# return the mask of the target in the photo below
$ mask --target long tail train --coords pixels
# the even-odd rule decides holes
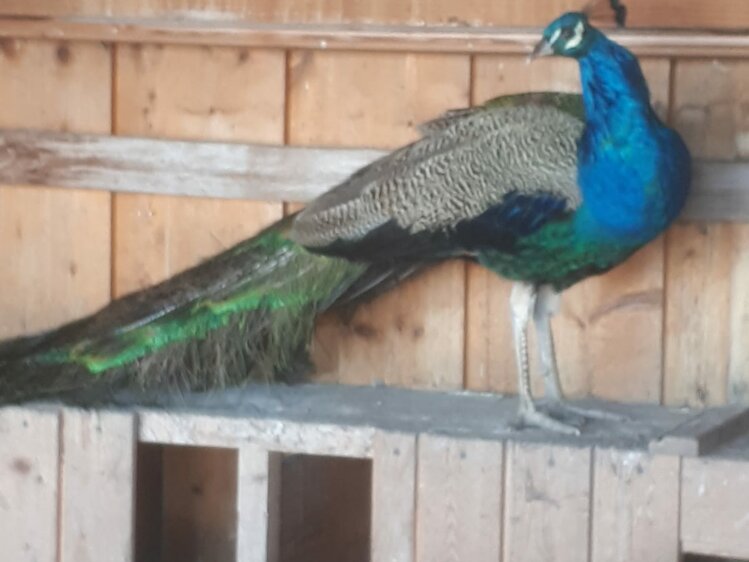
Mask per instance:
[[[0,404],[58,397],[78,402],[97,401],[121,389],[198,391],[237,385],[252,380],[283,380],[301,367],[317,314],[343,299],[355,300],[412,272],[390,268],[375,268],[342,259],[312,254],[287,237],[291,216],[201,264],[155,286],[112,302],[98,313],[49,332],[0,343]]]

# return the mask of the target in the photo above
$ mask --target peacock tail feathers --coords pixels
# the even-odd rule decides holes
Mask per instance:
[[[299,371],[305,359],[316,315],[330,306],[369,271],[367,265],[311,253],[289,239],[287,234],[291,219],[284,219],[252,238],[183,273],[153,287],[118,300],[89,317],[44,334],[10,341],[0,346],[0,402],[15,402],[46,397],[75,396],[76,400],[97,398],[121,389],[206,390],[241,384],[253,380],[284,380]]]

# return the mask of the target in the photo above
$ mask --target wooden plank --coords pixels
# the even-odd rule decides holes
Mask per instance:
[[[115,132],[121,134],[274,143],[283,142],[284,88],[284,53],[234,48],[137,46],[119,47],[116,54],[116,82]],[[136,290],[170,276],[254,233],[282,216],[282,205],[209,199],[190,200],[142,195],[117,195],[114,204],[114,291],[117,295]],[[166,521],[175,523],[165,528],[164,556],[168,560],[234,560],[235,543],[220,534],[236,526],[236,512],[225,507],[235,503],[236,485],[221,484],[216,478],[237,483],[237,469],[234,454],[204,451],[188,454],[189,472],[178,469],[186,453],[169,449],[164,452],[164,512]],[[211,492],[194,498],[193,485],[203,486],[203,481]],[[190,520],[184,521],[184,509],[191,510]]]
[[[0,272],[0,319],[0,339],[47,328],[94,311],[109,301],[110,275],[110,194],[11,187],[5,187],[0,190],[0,252],[4,257],[4,266]],[[90,133],[110,132],[110,48],[99,44],[69,44],[8,40],[0,52],[0,126],[68,130]]]
[[[117,73],[117,132],[127,134],[164,135],[175,137],[264,142],[281,142],[283,138],[283,106],[284,74],[282,53],[221,48],[131,46],[118,50]],[[115,292],[119,295],[164,279],[231,245],[281,217],[281,204],[240,203],[213,199],[198,201],[164,197],[121,195],[115,200]]]
[[[362,24],[322,24],[307,19],[306,23],[268,24],[226,18],[212,19],[195,14],[193,18],[105,17],[61,17],[50,19],[0,17],[0,38],[15,38],[90,41],[120,43],[148,43],[268,48],[326,50],[496,54],[528,54],[539,37],[541,28],[494,27],[459,25],[379,25],[369,22]],[[711,33],[706,31],[680,30],[606,31],[610,36],[640,56],[742,58],[749,54],[749,40],[735,20],[729,18],[734,33]],[[545,13],[534,25],[546,25],[558,11]],[[709,22],[698,20],[688,27],[703,29],[710,27]],[[661,27],[673,27],[674,17],[658,22]],[[497,21],[497,25],[529,25],[506,21]],[[686,13],[688,9],[680,7],[678,13]]]
[[[277,553],[277,546],[279,528],[278,511],[280,476],[280,456],[255,445],[240,446],[238,459],[237,510],[237,531],[236,560],[244,562],[277,562],[269,553]]]
[[[0,152],[11,156],[0,161],[0,184],[18,184],[79,189],[95,189],[119,192],[254,200],[274,202],[311,200],[345,179],[352,173],[386,153],[382,150],[354,148],[325,148],[189,141],[7,129],[0,129]],[[681,220],[749,221],[749,191],[744,186],[749,185],[749,162],[696,161],[694,168],[694,184]],[[554,81],[549,87],[565,89]]]
[[[58,467],[59,453],[59,414],[55,411],[30,408],[7,407],[0,410],[0,513],[0,542],[2,546],[4,559],[20,562],[57,562]]]
[[[749,333],[745,330],[749,309],[745,288],[749,282],[749,253],[743,245],[749,236],[749,226],[734,224],[693,225],[675,227],[668,235],[667,270],[665,397],[668,403],[700,405],[722,403],[729,400],[746,398],[749,379],[747,348]],[[745,117],[749,93],[749,63],[724,61],[679,61],[676,66],[673,116],[675,124],[687,141],[696,158],[735,159],[749,157],[749,122]],[[749,183],[743,181],[739,187],[746,189]]]
[[[603,277],[590,278],[565,292],[560,312],[553,322],[559,366],[563,389],[571,396],[591,394],[617,400],[658,402],[660,398],[662,349],[663,245],[659,239],[624,264]],[[477,267],[469,269],[466,347],[466,381],[469,388],[515,393],[516,380],[508,307],[510,284]],[[521,91],[551,89],[562,91],[579,91],[579,72],[574,61],[546,60],[527,67],[519,57],[482,57],[476,57],[474,77],[474,102],[478,103],[497,95]],[[666,114],[668,95],[669,63],[659,59],[645,59],[641,64],[651,86],[655,108],[662,114]],[[534,392],[540,393],[540,380],[534,380]]]
[[[680,558],[679,527],[679,479],[680,459],[675,456],[651,456],[643,452],[624,451],[611,449],[596,449],[594,455],[594,473],[591,539],[591,562],[627,562],[635,560],[643,562],[678,562]],[[692,513],[685,513],[684,517],[692,517]]]
[[[588,559],[590,535],[590,522],[592,449],[513,443],[508,445],[507,453],[506,502],[504,518],[504,559],[516,562],[545,562],[551,560],[558,562],[577,562]]]
[[[438,560],[446,562],[459,562],[469,560],[479,562],[495,562],[500,559],[503,491],[503,445],[499,442],[465,440],[422,434],[418,440],[418,488],[416,534],[416,560],[423,562]]]
[[[724,445],[743,434],[749,429],[749,408],[738,405],[724,407],[701,411],[686,421],[656,440],[650,442],[649,451],[655,454],[668,454],[686,457],[702,456]]]
[[[382,150],[299,147],[155,139],[144,137],[130,137],[68,134],[19,130],[0,130],[0,153],[8,156],[0,161],[0,183],[90,189],[149,194],[260,200],[274,202],[310,200],[347,178],[350,174],[384,154]]]
[[[386,53],[294,52],[290,59],[288,141],[293,144],[391,147],[400,145],[417,137],[415,125],[450,108],[467,105],[470,65],[467,57],[451,55],[411,55]],[[358,308],[354,314],[330,315],[318,331],[314,349],[316,365],[330,379],[356,383],[368,383],[378,380],[393,384],[455,388],[462,386],[463,352],[464,266],[460,263],[449,263],[439,267]]]
[[[220,562],[235,562],[237,547],[237,452],[233,449],[194,447],[167,447],[164,452],[164,506],[162,526],[162,559],[166,562],[198,562],[205,560]]]
[[[4,0],[1,13],[14,15],[47,16],[85,15],[89,16],[114,15],[130,16],[134,15],[163,16],[174,18],[199,18],[204,20],[270,22],[298,21],[367,23],[372,22],[408,22],[421,26],[428,24],[443,24],[545,25],[553,15],[572,10],[578,10],[584,5],[573,0],[536,0],[519,4],[500,2],[487,3],[481,0],[471,0],[434,2],[427,0],[368,2],[312,2],[300,0],[183,0],[60,0]],[[749,28],[749,11],[743,3],[730,0],[665,0],[655,3],[648,0],[627,0],[630,26],[694,27],[744,29]]]
[[[374,437],[372,459],[372,520],[371,539],[372,543],[371,560],[393,562],[414,562],[415,558],[416,454],[416,437],[411,434],[378,431]]]
[[[682,468],[681,501],[681,538],[684,552],[742,559],[749,559],[749,475],[743,462],[714,459],[684,459]]]
[[[241,441],[250,441],[274,451],[362,458],[370,457],[374,430],[369,427],[356,427],[351,425],[299,423],[269,419],[238,419],[186,413],[170,413],[154,410],[141,413],[140,422],[140,439],[144,442],[191,446],[230,447]]]
[[[103,412],[67,409],[63,411],[61,484],[62,482],[60,533],[62,562],[98,562],[102,560],[113,562],[129,562],[134,560],[134,520],[136,435],[134,417],[131,413]],[[107,532],[103,532],[102,524],[106,525]]]

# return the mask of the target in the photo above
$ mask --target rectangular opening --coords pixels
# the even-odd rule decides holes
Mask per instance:
[[[141,562],[235,562],[237,546],[237,514],[238,454],[235,449],[166,446],[141,444],[138,448],[136,500],[136,561]],[[372,464],[370,460],[294,454],[278,456],[278,462],[272,464],[274,473],[269,476],[277,488],[269,497],[268,513],[274,519],[269,540],[270,562],[307,562],[315,560],[330,562],[370,561],[371,494]]]
[[[284,455],[281,464],[279,562],[306,562],[316,560],[331,562],[370,561],[371,488],[372,466],[371,460],[307,455]]]
[[[237,453],[235,449],[146,445],[140,445],[138,449],[136,496],[136,561],[141,562],[196,562],[206,560],[213,562],[234,562],[236,557],[237,495]]]

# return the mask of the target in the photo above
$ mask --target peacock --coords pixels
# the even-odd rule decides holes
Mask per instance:
[[[610,270],[663,232],[682,210],[690,183],[690,155],[680,136],[661,121],[650,104],[648,88],[636,58],[593,25],[585,12],[568,12],[547,25],[531,58],[553,55],[575,59],[579,65],[583,94],[540,92],[502,96],[476,107],[451,111],[421,127],[421,138],[367,165],[296,213],[216,256],[160,284],[112,302],[98,313],[51,331],[0,343],[0,402],[17,402],[50,398],[77,401],[102,399],[124,389],[204,391],[255,381],[288,381],[303,367],[316,316],[332,307],[357,304],[438,262],[454,258],[474,261],[513,282],[510,304],[519,385],[518,418],[524,424],[567,433],[579,433],[579,423],[569,423],[562,414],[567,407],[559,381],[550,322],[560,293],[581,280]],[[531,319],[535,326],[545,390],[553,407],[541,407],[530,394],[527,331]]]

